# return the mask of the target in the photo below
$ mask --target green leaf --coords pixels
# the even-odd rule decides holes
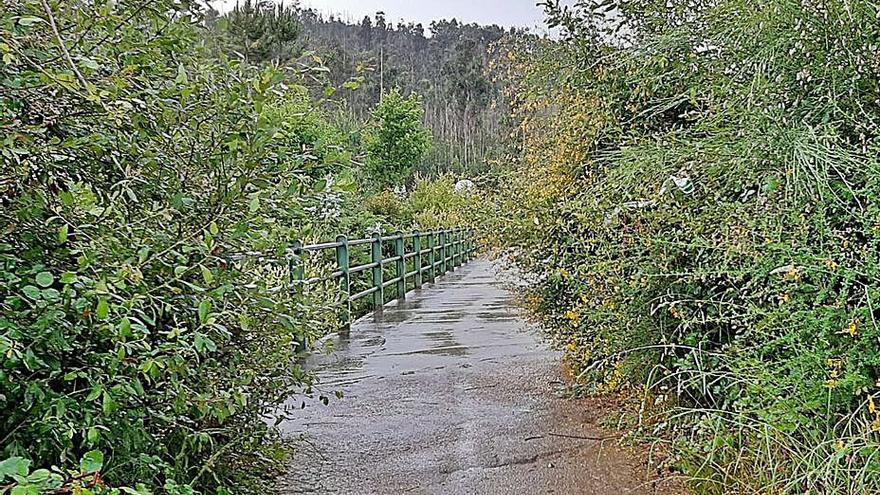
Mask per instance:
[[[209,285],[213,284],[214,280],[214,276],[211,270],[203,266],[200,266],[202,275],[205,282],[205,284]]]
[[[99,440],[100,434],[97,428],[93,427],[92,427],[88,429],[87,435],[87,439],[90,444],[94,444]]]
[[[136,490],[129,487],[119,487],[119,490],[124,493],[130,495],[152,495],[152,493],[146,486],[142,484],[138,484]]]
[[[28,482],[41,485],[49,481],[53,477],[53,473],[47,469],[37,469],[28,475],[27,478]]]
[[[78,277],[76,273],[72,272],[66,272],[61,275],[59,279],[62,284],[68,285],[76,283],[78,281]]]
[[[30,26],[36,23],[44,22],[42,18],[31,16],[23,16],[18,19],[18,24],[22,26]]]
[[[184,85],[188,84],[188,78],[186,70],[183,64],[181,62],[178,66],[177,75],[175,79],[175,82],[180,85]]]
[[[18,485],[11,489],[10,495],[40,495],[40,491],[36,486],[32,485]]]
[[[214,235],[216,235],[219,233],[219,229],[217,224],[215,223],[217,222],[212,222],[209,226],[209,232]]]
[[[195,337],[194,343],[197,351],[201,353],[205,353],[206,351],[213,352],[217,350],[216,344],[208,337],[198,332]]]
[[[98,397],[100,396],[103,391],[103,387],[100,385],[95,385],[90,392],[86,398],[86,402],[90,402],[94,400]]]
[[[22,292],[29,298],[36,301],[40,299],[41,293],[40,289],[32,285],[27,285],[22,288]]]
[[[109,312],[109,304],[106,298],[101,298],[98,303],[96,313],[97,317],[102,320],[107,319]]]
[[[209,300],[204,300],[199,304],[198,311],[200,324],[204,324],[207,322],[210,312],[212,308],[212,302]]]
[[[88,57],[80,57],[79,64],[83,67],[93,70],[99,70],[102,66],[96,61]]]
[[[67,241],[69,233],[69,227],[66,223],[59,228],[59,229],[57,238],[59,243],[64,243]]]
[[[105,415],[109,415],[115,412],[118,408],[117,404],[109,393],[105,391],[102,397],[102,411]]]
[[[11,457],[0,462],[0,480],[10,477],[14,475],[21,476],[27,476],[31,462],[30,460],[19,457]]]
[[[124,317],[120,320],[119,327],[119,333],[123,336],[131,336],[131,327],[132,329],[131,321],[128,317]]]
[[[58,195],[62,201],[64,205],[69,207],[75,205],[75,199],[72,193],[68,191],[63,191]]]
[[[259,197],[255,197],[250,201],[249,208],[250,213],[257,213],[260,209],[260,202]]]
[[[54,282],[54,277],[51,273],[47,272],[42,272],[36,275],[36,283],[40,286],[45,288],[51,286]]]
[[[83,472],[90,473],[100,472],[103,467],[104,461],[104,456],[102,452],[97,450],[92,450],[85,454],[80,461],[80,467]]]
[[[349,175],[345,175],[334,180],[333,189],[337,191],[352,193],[356,192],[358,188],[356,181]]]

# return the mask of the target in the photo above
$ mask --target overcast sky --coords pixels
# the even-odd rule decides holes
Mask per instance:
[[[310,7],[326,14],[336,14],[353,21],[359,21],[366,15],[372,16],[379,11],[385,12],[387,20],[396,24],[401,20],[420,22],[426,26],[433,20],[455,18],[462,21],[484,24],[496,24],[507,27],[511,26],[543,28],[543,10],[535,5],[538,0],[300,0],[303,6]],[[235,0],[221,0],[211,3],[225,11],[235,5]]]

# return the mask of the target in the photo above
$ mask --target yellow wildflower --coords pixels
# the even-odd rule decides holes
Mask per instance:
[[[846,334],[852,337],[856,337],[858,334],[858,329],[859,321],[854,319],[849,324],[846,328],[837,333],[842,334]]]

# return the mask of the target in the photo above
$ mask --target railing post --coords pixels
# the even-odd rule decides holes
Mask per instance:
[[[462,263],[462,230],[459,226],[455,230],[455,234],[454,265],[457,267],[461,267]]]
[[[461,240],[460,229],[455,227],[454,232],[454,239],[455,239],[453,255],[453,265],[458,269],[461,265],[461,255],[460,257]]]
[[[467,233],[466,229],[461,228],[461,244],[460,248],[461,252],[460,257],[461,258],[460,263],[463,265],[467,263]]]
[[[455,270],[458,266],[458,228],[452,230],[452,269]]]
[[[382,260],[382,238],[380,233],[376,232],[372,235],[372,243],[371,247],[372,263],[378,265],[373,267],[372,272],[373,286],[377,289],[373,294],[373,305],[376,310],[381,309],[384,305],[383,271]]]
[[[340,280],[340,289],[345,297],[344,321],[347,328],[351,321],[351,298],[350,267],[349,249],[347,236],[339,235],[336,240],[338,244],[336,248],[336,259],[338,268],[341,273]]]
[[[447,248],[447,256],[448,260],[447,262],[448,268],[448,272],[454,272],[455,268],[454,259],[454,243],[455,239],[454,234],[454,230],[451,229],[447,231],[447,242],[446,240]]]
[[[297,240],[292,243],[292,256],[289,261],[290,281],[294,294],[299,295],[303,295],[304,293],[305,269],[303,257],[304,252],[302,242]]]
[[[416,230],[413,237],[413,243],[415,254],[413,260],[414,260],[415,274],[414,285],[415,289],[420,289],[422,285],[423,279],[422,275],[423,271],[422,245],[421,240],[422,234],[420,231]]]
[[[467,263],[466,254],[467,236],[466,229],[461,228],[460,233],[460,237],[461,241],[460,246],[460,264],[463,265]]]
[[[472,248],[472,257],[476,257],[479,252],[480,246],[479,241],[476,236],[477,236],[477,234],[476,230],[473,231]]]
[[[396,277],[398,280],[396,285],[397,289],[397,298],[401,301],[406,300],[406,265],[404,257],[405,253],[405,245],[403,233],[398,231],[396,234],[395,243],[396,271]]]
[[[436,269],[436,256],[435,243],[436,231],[432,230],[428,232],[429,265],[428,278],[429,282],[434,283],[436,277],[435,273]]]
[[[446,242],[447,248],[447,272],[454,272],[455,268],[454,263],[454,231],[450,229],[447,232]]]
[[[440,250],[441,259],[440,274],[444,276],[447,272],[447,232],[445,229],[440,232]]]
[[[469,247],[470,237],[470,229],[463,229],[463,242],[462,246],[463,264],[467,264],[470,260],[470,251]]]
[[[460,227],[455,229],[456,232],[455,237],[459,239],[455,251],[458,255],[458,266],[464,265],[464,230]]]

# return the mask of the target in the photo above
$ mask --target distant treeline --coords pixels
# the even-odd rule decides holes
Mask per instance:
[[[504,121],[507,113],[500,101],[499,89],[489,74],[491,45],[505,36],[523,34],[522,30],[462,23],[454,19],[432,22],[427,28],[431,34],[430,38],[422,24],[408,23],[395,25],[387,21],[383,13],[377,13],[374,18],[366,17],[357,25],[335,17],[324,17],[312,10],[304,10],[299,12],[306,49],[317,51],[330,70],[329,77],[335,85],[340,86],[353,79],[361,83],[356,91],[345,91],[342,96],[349,113],[363,120],[388,88],[400,88],[404,93],[417,92],[424,97],[426,121],[435,138],[435,146],[424,165],[430,171],[449,169],[456,171],[479,169],[499,148],[500,141],[506,133]]]

